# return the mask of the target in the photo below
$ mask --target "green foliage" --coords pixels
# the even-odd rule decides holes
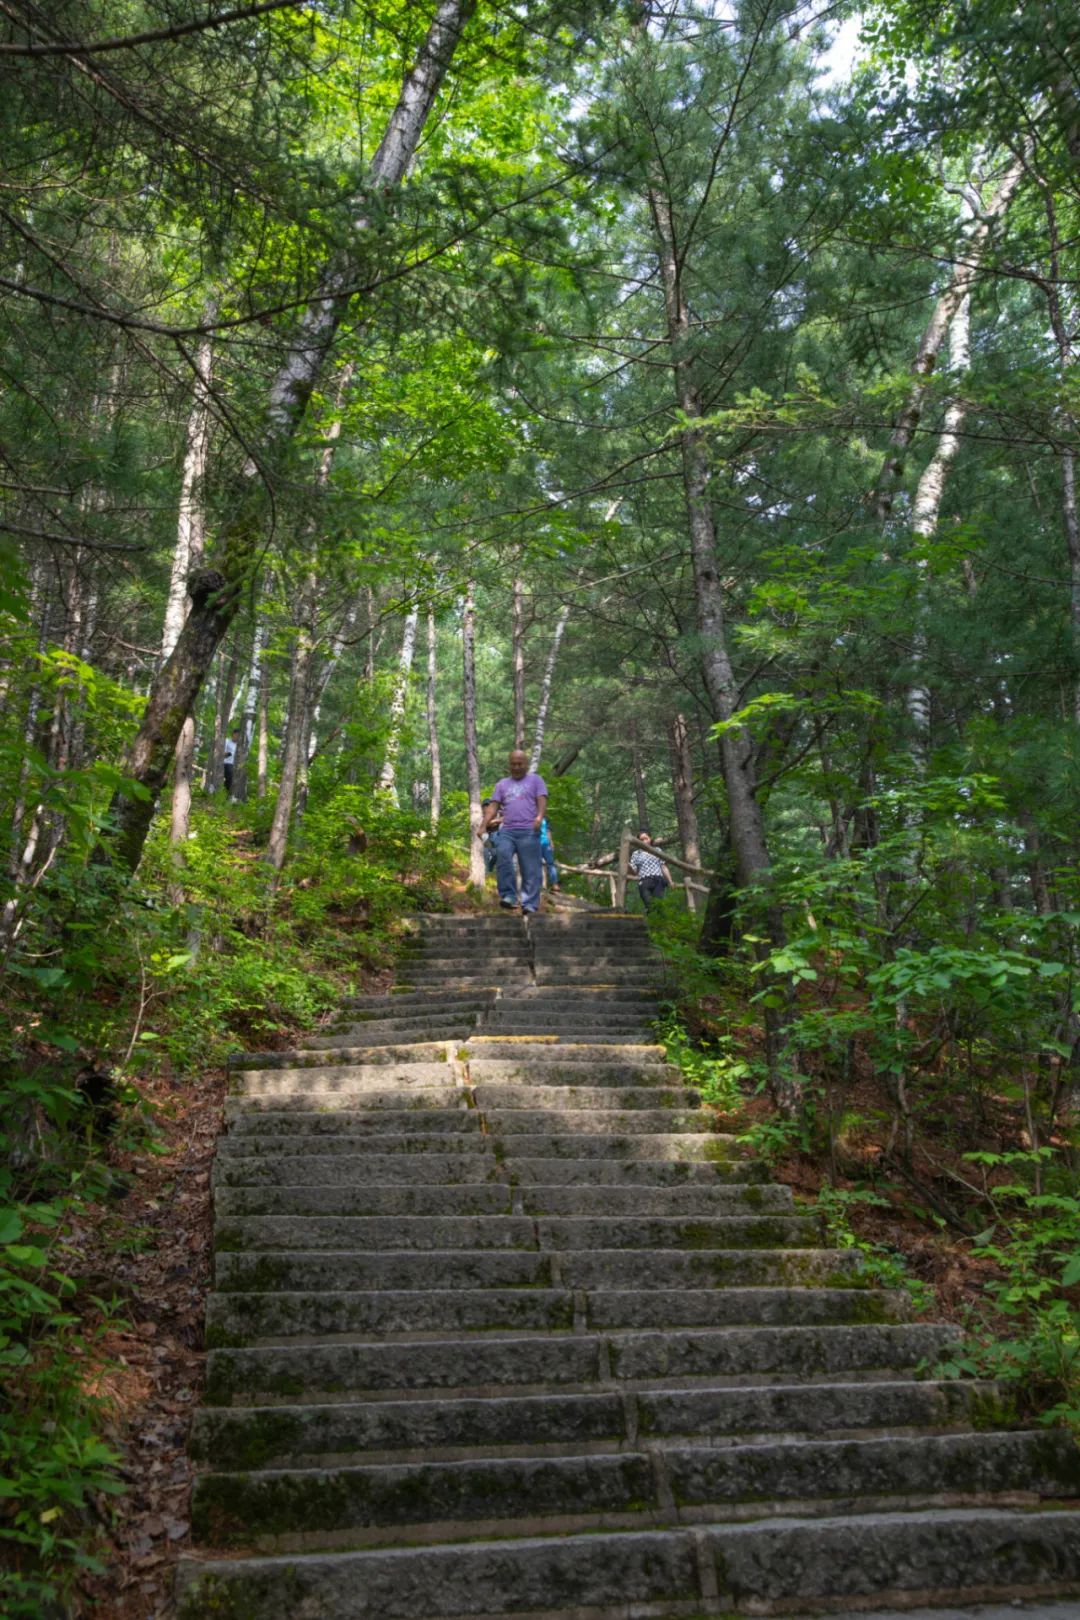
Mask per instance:
[[[732,1036],[717,1037],[703,1044],[692,1042],[676,1011],[668,1010],[657,1023],[657,1035],[665,1047],[666,1061],[678,1068],[686,1084],[699,1093],[704,1102],[728,1112],[738,1109],[743,1099],[743,1084],[754,1074],[754,1066],[740,1054]]]
[[[962,1355],[942,1364],[944,1375],[970,1374],[996,1379],[1015,1387],[1019,1402],[1045,1423],[1065,1423],[1080,1432],[1080,1221],[1080,1178],[1052,1148],[1003,1153],[975,1152],[965,1157],[981,1169],[993,1221],[973,1242],[973,1254],[994,1267],[984,1289],[992,1306],[973,1313]]]
[[[921,1314],[928,1311],[934,1304],[933,1291],[923,1280],[912,1275],[901,1253],[885,1244],[861,1238],[852,1227],[851,1211],[861,1208],[893,1209],[890,1201],[875,1190],[865,1188],[845,1189],[826,1179],[814,1206],[824,1222],[826,1236],[831,1247],[858,1251],[861,1257],[859,1276],[867,1283],[881,1287],[906,1291],[910,1297],[913,1309]]]

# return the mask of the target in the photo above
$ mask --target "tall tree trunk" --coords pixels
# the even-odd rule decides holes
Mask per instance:
[[[264,675],[263,652],[265,629],[256,612],[252,635],[251,654],[245,689],[244,706],[241,721],[241,735],[235,759],[234,796],[241,801],[247,800],[249,787],[249,764],[255,738],[260,696],[260,685]]]
[[[362,206],[363,194],[382,194],[398,185],[408,170],[429,113],[476,0],[441,0],[365,177],[353,235],[356,246],[347,252],[335,252],[324,266],[315,294],[299,319],[289,350],[269,390],[262,426],[233,503],[234,515],[223,531],[218,567],[192,578],[189,589],[193,605],[175,646],[153,686],[140,728],[125,760],[125,773],[146,790],[144,799],[118,794],[111,809],[118,829],[114,849],[99,852],[99,859],[113,858],[135,870],[185,715],[191,713],[217,647],[236,615],[263,545],[264,477],[275,470],[305,413],[339,327],[350,306],[353,289],[374,249],[367,246],[371,223]]]
[[[471,580],[467,586],[462,620],[463,674],[463,710],[470,834],[469,849],[469,883],[481,892],[485,881],[483,850],[478,834],[481,820],[481,781],[479,764],[476,717],[475,633],[475,585]]]
[[[636,803],[638,831],[649,832],[650,828],[646,788],[642,763],[638,728],[635,721],[632,726],[631,747],[632,772]]]
[[[284,863],[297,786],[306,743],[310,668],[314,651],[318,582],[315,570],[311,566],[304,583],[290,667],[290,685],[287,722],[278,792],[265,857],[276,870],[280,870]]]
[[[570,605],[564,604],[560,610],[545,666],[537,712],[533,749],[530,761],[530,771],[537,771],[539,767],[552,692],[554,675],[560,647],[570,615]]]
[[[980,214],[962,246],[949,285],[938,298],[921,340],[912,366],[913,383],[890,437],[889,447],[871,501],[872,514],[884,523],[891,513],[896,492],[902,480],[909,450],[919,426],[930,388],[932,373],[947,333],[960,307],[970,295],[989,247],[994,228],[1005,215],[1024,172],[1024,161],[1017,157],[1006,169],[990,201]]]
[[[400,750],[401,734],[405,717],[418,623],[419,606],[413,606],[405,620],[397,674],[389,714],[389,724],[384,761],[377,780],[378,791],[386,796],[394,808],[398,808],[399,800],[396,784],[396,762]]]
[[[937,530],[947,475],[960,449],[960,431],[967,412],[967,402],[955,394],[948,402],[935,451],[918,484],[912,509],[912,530],[918,541],[930,540]],[[925,558],[916,560],[916,586],[915,629],[912,652],[913,678],[907,694],[907,707],[915,738],[914,751],[917,762],[924,762],[929,738],[931,711],[930,692],[922,676],[928,647],[925,626],[927,564]],[[962,378],[970,368],[970,297],[963,297],[957,309],[949,332],[950,368],[955,377]]]
[[[513,583],[512,610],[512,665],[514,712],[514,750],[525,750],[525,675],[524,652],[524,586],[520,576],[515,576]]]
[[[265,800],[268,793],[269,723],[269,674],[270,668],[265,645],[261,653],[261,669],[258,694],[256,796],[259,801]]]
[[[672,766],[673,795],[683,859],[697,866],[702,865],[698,822],[693,796],[693,768],[687,724],[684,714],[677,713],[670,723],[670,743]],[[687,895],[689,909],[696,913],[699,906],[699,895],[688,886]]]
[[[705,415],[692,370],[690,310],[684,292],[672,210],[666,196],[655,183],[649,187],[648,201],[656,233],[675,395],[684,423],[679,435],[703,678],[715,721],[726,723],[720,739],[722,770],[728,803],[730,838],[738,887],[745,889],[768,880],[771,868],[761,805],[758,801],[753,742],[746,728],[729,724],[739,705],[739,695],[730,658],[714,516],[709,496],[710,456],[704,432],[694,425]],[[780,985],[783,1006],[764,1008],[770,1092],[778,1109],[788,1116],[798,1111],[800,1086],[783,1062],[791,985]],[[786,940],[782,909],[769,897],[765,904],[765,923],[771,948],[780,949]]]
[[[427,635],[428,655],[426,700],[429,752],[431,768],[431,800],[430,809],[432,830],[436,832],[440,818],[442,793],[441,760],[438,730],[436,678],[437,680],[437,632],[434,612],[430,608],[427,615]]]
[[[221,671],[214,713],[214,721],[206,769],[206,791],[215,795],[222,786],[224,778],[224,748],[227,740],[240,671],[240,650],[234,639],[227,657],[223,647],[221,655]]]
[[[1076,419],[1069,411],[1062,411],[1061,419],[1062,522],[1069,568],[1069,619],[1075,667],[1072,698],[1073,719],[1080,725],[1080,520],[1077,497]],[[1076,360],[1077,336],[1077,316],[1075,308],[1065,311],[1060,290],[1063,282],[1060,260],[1060,238],[1053,194],[1047,182],[1042,183],[1050,240],[1050,275],[1043,283],[1061,371],[1061,381],[1065,382]]]

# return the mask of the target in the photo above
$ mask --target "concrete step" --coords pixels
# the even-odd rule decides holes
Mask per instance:
[[[557,1124],[561,1129],[512,1132],[503,1137],[500,1146],[512,1175],[516,1160],[561,1159],[580,1161],[596,1158],[616,1160],[692,1160],[724,1163],[740,1157],[743,1151],[736,1137],[714,1133],[648,1129],[641,1116],[602,1115],[606,1123],[602,1133],[578,1128],[577,1117],[542,1115],[549,1126]],[[610,1126],[613,1119],[623,1120],[635,1116],[643,1128],[613,1134]],[[664,1114],[665,1124],[670,1124],[672,1115]],[[600,1119],[596,1114],[587,1119]]]
[[[216,1348],[340,1336],[374,1338],[384,1334],[484,1332],[549,1332],[758,1326],[787,1327],[831,1326],[906,1320],[908,1296],[851,1288],[736,1287],[697,1289],[599,1289],[584,1291],[553,1287],[455,1288],[403,1288],[390,1285],[382,1289],[214,1292],[207,1307],[207,1342]]]
[[[352,1099],[354,1108],[331,1106],[332,1098],[292,1110],[281,1106],[288,1099],[268,1099],[268,1107],[260,1109],[252,1106],[254,1100],[239,1100],[240,1110],[231,1122],[230,1135],[342,1135],[359,1137],[409,1137],[408,1151],[424,1151],[425,1139],[449,1133],[480,1135],[480,1120],[476,1109],[441,1107],[435,1109],[389,1109],[367,1111],[355,1106],[355,1099],[342,1098],[346,1106]],[[440,1145],[438,1151],[453,1151]]]
[[[993,1386],[971,1383],[875,1379],[858,1382],[645,1389],[631,1392],[547,1393],[542,1395],[257,1407],[203,1408],[193,1422],[191,1452],[197,1463],[229,1470],[411,1452],[433,1456],[492,1448],[632,1446],[645,1438],[651,1446],[682,1436],[723,1442],[737,1436],[776,1434],[845,1436],[867,1430],[944,1429],[969,1422],[994,1396]]]
[[[613,1250],[544,1252],[507,1246],[485,1248],[369,1251],[321,1249],[218,1251],[215,1260],[216,1287],[234,1293],[437,1289],[450,1286],[479,1289],[559,1287],[623,1291],[649,1288],[675,1290],[727,1287],[835,1286],[858,1281],[859,1256],[844,1252],[804,1247],[762,1250]]]
[[[561,1063],[575,1062],[590,1063],[664,1063],[666,1059],[665,1047],[651,1043],[614,1043],[577,1045],[560,1040],[558,1058]],[[471,1036],[465,1047],[466,1058],[514,1060],[519,1063],[550,1060],[550,1043],[528,1037],[509,1039],[505,1037]]]
[[[312,1250],[350,1251],[508,1249],[576,1251],[621,1250],[729,1250],[814,1247],[822,1238],[819,1218],[800,1214],[771,1215],[753,1214],[601,1218],[597,1216],[541,1217],[506,1214],[450,1215],[257,1215],[228,1217],[218,1214],[214,1243],[218,1252]]]
[[[625,1063],[593,1062],[583,1069],[581,1056],[563,1061],[563,1046],[552,1043],[543,1060],[489,1058],[475,1055],[482,1047],[470,1049],[467,1061],[469,1081],[475,1086],[482,1082],[527,1084],[535,1088],[585,1083],[591,1086],[632,1086],[640,1083],[649,1084],[682,1085],[681,1072],[673,1065],[635,1062]]]
[[[478,1014],[461,1016],[456,1014],[434,1015],[421,1021],[411,1018],[378,1020],[365,1024],[354,1024],[338,1033],[309,1036],[302,1040],[298,1049],[303,1051],[320,1050],[329,1051],[366,1046],[383,1045],[397,1041],[433,1040],[440,1042],[465,1039],[479,1027],[480,1018]]]
[[[474,1152],[457,1154],[432,1151],[420,1153],[399,1152],[382,1154],[358,1151],[355,1139],[345,1141],[343,1151],[331,1152],[327,1143],[319,1141],[314,1152],[301,1145],[300,1151],[289,1153],[273,1151],[269,1154],[235,1153],[219,1148],[213,1172],[214,1188],[293,1187],[299,1184],[311,1190],[378,1186],[407,1198],[414,1187],[477,1187],[507,1179],[487,1140],[481,1136],[473,1140]]]
[[[769,1441],[716,1448],[673,1444],[660,1453],[633,1449],[615,1454],[505,1457],[202,1474],[195,1481],[192,1504],[193,1534],[207,1546],[254,1545],[272,1550],[287,1546],[327,1546],[351,1531],[350,1541],[405,1541],[422,1525],[427,1539],[460,1539],[462,1524],[487,1526],[496,1533],[516,1520],[527,1532],[605,1527],[615,1520],[630,1524],[674,1523],[694,1510],[736,1508],[766,1498],[779,1513],[791,1501],[821,1506],[846,1497],[883,1508],[892,1499],[919,1506],[934,1496],[992,1498],[1022,1489],[1050,1499],[1069,1495],[1080,1481],[1080,1455],[1068,1437],[1044,1432],[903,1437],[836,1442],[827,1440]]]
[[[704,1118],[701,1109],[648,1108],[634,1109],[515,1108],[490,1107],[484,1110],[488,1129],[505,1139],[520,1134],[539,1134],[545,1130],[584,1135],[600,1135],[611,1139],[613,1148],[621,1136],[643,1133],[660,1134],[700,1133]]]
[[[397,1133],[353,1134],[349,1130],[350,1119],[327,1113],[312,1120],[315,1129],[293,1129],[283,1134],[279,1130],[260,1135],[257,1128],[267,1116],[247,1116],[235,1122],[229,1135],[218,1142],[217,1157],[224,1163],[247,1162],[252,1156],[269,1157],[282,1168],[288,1166],[292,1156],[339,1155],[363,1159],[390,1155],[404,1162],[394,1176],[406,1179],[411,1173],[404,1165],[430,1155],[433,1169],[415,1173],[439,1177],[445,1160],[463,1155],[473,1155],[478,1166],[485,1165],[494,1173],[497,1163],[491,1141],[473,1126],[474,1115],[455,1116],[463,1128],[460,1134],[419,1137]]]
[[[263,1072],[299,1069],[331,1072],[343,1066],[399,1069],[407,1079],[409,1071],[420,1065],[446,1065],[449,1042],[417,1041],[339,1049],[331,1053],[293,1049],[281,1052],[232,1054],[227,1065],[231,1072]]]
[[[421,1216],[510,1214],[516,1191],[508,1182],[471,1182],[446,1185],[373,1184],[366,1180],[362,1185],[316,1184],[298,1174],[294,1182],[273,1186],[217,1185],[214,1210],[219,1218],[258,1215],[392,1215]],[[521,1188],[516,1197],[524,1213],[530,1216],[602,1216],[775,1214],[792,1212],[792,1194],[787,1186],[736,1187],[696,1184],[688,1186],[660,1187],[553,1186]]]
[[[653,1037],[647,1024],[638,1020],[623,1020],[598,1026],[586,1019],[568,1020],[556,1027],[545,1020],[520,1019],[511,1017],[499,1017],[460,1032],[464,1044],[479,1035],[491,1039],[542,1041],[546,1044],[600,1045],[652,1043]]]
[[[473,1542],[457,1546],[402,1548],[262,1559],[235,1558],[182,1565],[178,1620],[229,1619],[280,1612],[283,1593],[293,1613],[313,1618],[350,1615],[351,1620],[427,1620],[566,1611],[598,1620],[640,1615],[752,1614],[825,1596],[833,1607],[873,1596],[948,1599],[967,1586],[985,1597],[1080,1591],[1080,1514],[961,1508],[685,1528]]]
[[[507,1109],[546,1110],[557,1112],[580,1110],[598,1111],[647,1109],[695,1109],[700,1106],[699,1095],[680,1086],[663,1088],[647,1082],[656,1074],[655,1069],[644,1069],[642,1073],[642,1083],[634,1085],[569,1085],[545,1084],[542,1090],[535,1085],[507,1083],[474,1084],[473,1091],[476,1106],[486,1115]]]
[[[488,1335],[368,1342],[297,1343],[210,1351],[207,1370],[207,1399],[211,1405],[255,1404],[298,1397],[315,1404],[328,1396],[384,1395],[395,1391],[536,1392],[548,1389],[640,1388],[659,1379],[667,1385],[679,1380],[710,1384],[731,1379],[792,1381],[805,1376],[827,1382],[857,1374],[909,1374],[918,1364],[939,1354],[950,1341],[950,1330],[924,1324],[871,1324],[855,1326],[760,1327],[512,1336]]]
[[[628,1006],[639,1007],[659,1006],[662,998],[657,990],[647,987],[610,987],[598,988],[581,984],[560,986],[532,986],[512,989],[499,996],[498,1005],[547,1007],[553,1011],[588,1008],[598,1012],[621,1010]]]
[[[306,1074],[247,1074],[231,1092],[229,1102],[274,1107],[294,1107],[297,1099],[309,1099],[305,1106],[316,1108],[347,1106],[359,1111],[390,1109],[401,1111],[444,1109],[467,1110],[470,1105],[470,1093],[456,1082],[449,1066],[443,1065],[441,1084],[401,1083],[391,1085],[381,1084],[374,1078],[357,1078],[352,1069],[343,1069],[331,1079],[312,1079]]]
[[[742,1157],[735,1138],[708,1137],[708,1143],[726,1142],[730,1145],[722,1156],[703,1158],[649,1158],[647,1154],[630,1155],[623,1159],[604,1156],[586,1157],[524,1157],[519,1154],[520,1138],[514,1141],[515,1152],[505,1160],[505,1171],[512,1183],[527,1188],[534,1185],[552,1186],[655,1187],[701,1185],[758,1186],[768,1182],[767,1172],[760,1162]],[[634,1138],[632,1146],[639,1147],[639,1139]]]
[[[449,990],[408,991],[392,988],[387,991],[346,997],[341,1004],[343,1013],[354,1014],[377,1013],[384,1008],[403,1013],[411,1009],[443,1010],[447,1007],[489,1005],[494,1002],[497,992],[495,988],[480,992],[472,990],[453,991]]]

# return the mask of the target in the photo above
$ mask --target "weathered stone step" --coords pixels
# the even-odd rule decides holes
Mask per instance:
[[[580,1161],[595,1158],[618,1160],[695,1160],[721,1163],[739,1158],[744,1151],[736,1137],[717,1133],[696,1132],[690,1129],[673,1133],[651,1129],[639,1118],[642,1129],[619,1134],[610,1123],[614,1119],[623,1120],[628,1116],[585,1116],[589,1119],[605,1118],[604,1131],[583,1130],[566,1115],[541,1115],[542,1121],[560,1129],[508,1132],[499,1144],[511,1169],[517,1159],[564,1159]],[[672,1115],[664,1114],[664,1123],[669,1125]]]
[[[394,1087],[393,1091],[372,1085],[370,1081],[352,1081],[346,1070],[339,1081],[304,1081],[303,1077],[294,1077],[277,1085],[240,1085],[225,1101],[225,1118],[228,1124],[243,1116],[276,1111],[280,1113],[369,1113],[372,1117],[386,1113],[415,1116],[450,1111],[463,1114],[470,1112],[470,1094],[450,1078],[438,1089]]]
[[[641,1083],[682,1085],[682,1075],[674,1065],[651,1063],[610,1063],[606,1061],[591,1063],[584,1069],[580,1057],[568,1062],[561,1061],[562,1047],[553,1042],[542,1061],[489,1058],[475,1055],[481,1048],[471,1049],[468,1059],[468,1078],[474,1086],[484,1082],[524,1083],[536,1087],[582,1084],[593,1086],[629,1086]]]
[[[344,1107],[357,1111],[395,1110],[399,1112],[449,1109],[466,1110],[470,1107],[470,1093],[456,1081],[453,1070],[446,1064],[436,1082],[407,1082],[397,1079],[389,1085],[380,1082],[373,1076],[359,1077],[350,1069],[343,1069],[331,1077],[312,1078],[307,1075],[249,1073],[231,1090],[229,1102],[255,1106],[294,1108],[302,1105],[312,1109]]]
[[[659,1005],[662,999],[658,990],[647,987],[606,987],[600,988],[580,984],[556,987],[534,986],[514,989],[498,998],[496,1005],[547,1007],[556,1012],[563,1009],[578,1009],[591,1007],[600,1012],[607,1008],[622,1009],[628,1006],[639,1007],[653,1007]]]
[[[268,1107],[261,1109],[252,1106],[254,1099],[238,1100],[238,1111],[230,1123],[233,1137],[258,1134],[263,1136],[337,1134],[361,1137],[409,1137],[408,1151],[423,1151],[425,1138],[451,1133],[480,1135],[480,1117],[475,1109],[450,1107],[418,1110],[388,1109],[365,1111],[355,1098],[342,1097],[342,1107],[333,1107],[333,1097],[329,1096],[292,1111],[281,1107],[275,1099],[268,1099]],[[452,1151],[451,1147],[440,1147],[438,1151]]]
[[[558,1060],[562,1063],[576,1062],[607,1064],[625,1062],[640,1064],[666,1063],[665,1047],[652,1043],[609,1043],[598,1046],[594,1044],[575,1045],[568,1042],[558,1042]],[[468,1058],[513,1060],[522,1063],[551,1060],[551,1044],[528,1037],[514,1040],[496,1036],[488,1037],[480,1035],[471,1037],[465,1049]]]
[[[489,1005],[494,1002],[497,992],[495,988],[480,992],[472,990],[454,991],[450,990],[408,991],[393,987],[388,991],[357,995],[345,998],[341,1004],[344,1014],[362,1013],[387,1008],[404,1013],[410,1009],[443,1010],[447,1007]]]
[[[855,1252],[808,1248],[731,1250],[641,1250],[547,1251],[492,1247],[463,1249],[359,1251],[310,1248],[305,1249],[244,1251],[218,1250],[215,1262],[216,1286],[234,1292],[308,1291],[322,1289],[339,1291],[435,1289],[452,1285],[463,1288],[568,1288],[629,1290],[646,1289],[705,1289],[709,1287],[835,1285],[857,1280],[860,1258]]]
[[[504,1533],[517,1522],[536,1530],[602,1527],[611,1523],[676,1523],[716,1510],[766,1502],[779,1514],[792,1501],[822,1508],[847,1497],[885,1507],[891,1497],[911,1506],[936,1496],[992,1498],[1022,1489],[1040,1497],[1067,1497],[1080,1481],[1080,1455],[1067,1435],[1039,1432],[828,1440],[770,1441],[717,1448],[673,1445],[656,1452],[529,1456],[203,1474],[195,1480],[192,1504],[193,1533],[208,1546],[254,1545],[276,1551],[281,1545],[331,1545],[347,1531],[375,1542],[412,1539],[422,1524],[427,1539],[461,1539],[461,1526],[477,1522]]]
[[[489,1107],[484,1110],[485,1118],[491,1131],[506,1138],[518,1135],[534,1135],[546,1130],[578,1135],[597,1135],[610,1139],[613,1149],[620,1136],[643,1133],[660,1134],[701,1133],[703,1114],[700,1109],[648,1108],[634,1109],[514,1108]]]
[[[215,1292],[208,1303],[207,1338],[215,1346],[289,1342],[293,1339],[338,1336],[366,1338],[382,1334],[514,1331],[563,1331],[770,1326],[858,1325],[866,1322],[903,1321],[910,1312],[907,1295],[850,1288],[737,1287],[698,1289],[595,1289],[588,1291],[530,1286],[501,1288],[439,1287],[409,1289],[390,1285],[383,1289],[354,1290]]]
[[[855,1326],[767,1327],[551,1335],[450,1337],[411,1341],[305,1343],[212,1351],[208,1358],[207,1399],[213,1405],[261,1403],[261,1399],[304,1399],[313,1402],[327,1395],[361,1396],[420,1390],[534,1392],[550,1387],[641,1386],[656,1380],[716,1383],[725,1379],[790,1380],[803,1377],[830,1382],[847,1375],[906,1371],[941,1352],[952,1337],[948,1329],[924,1324],[871,1324]]]
[[[416,1041],[338,1049],[331,1053],[293,1049],[281,1052],[232,1054],[227,1062],[231,1072],[264,1072],[300,1069],[330,1072],[342,1066],[396,1068],[407,1078],[409,1070],[447,1064],[448,1041]]]
[[[466,1038],[478,1028],[480,1014],[448,1014],[426,1016],[421,1020],[414,1017],[373,1020],[366,1023],[354,1024],[339,1033],[305,1036],[297,1049],[302,1051],[319,1050],[329,1051],[366,1046],[383,1046],[392,1040],[436,1040],[441,1044],[446,1041]]]
[[[525,1188],[536,1186],[662,1187],[700,1185],[760,1185],[767,1182],[767,1173],[761,1162],[741,1157],[736,1138],[708,1137],[709,1144],[717,1142],[729,1144],[724,1157],[695,1159],[649,1159],[646,1155],[622,1159],[602,1157],[576,1159],[557,1157],[523,1157],[516,1152],[505,1161],[505,1170],[511,1181]]]
[[[589,1251],[624,1249],[651,1250],[727,1250],[812,1247],[821,1240],[821,1222],[813,1215],[740,1214],[601,1218],[597,1216],[539,1217],[505,1214],[391,1216],[321,1215],[259,1215],[217,1219],[214,1246],[220,1251],[347,1250],[351,1251],[501,1249]]]
[[[603,1112],[614,1110],[697,1110],[701,1104],[698,1094],[681,1086],[664,1088],[648,1082],[656,1076],[655,1068],[642,1070],[641,1083],[630,1085],[591,1085],[588,1073],[581,1076],[586,1083],[577,1085],[547,1083],[540,1092],[535,1084],[513,1083],[474,1083],[473,1096],[477,1107],[492,1120],[506,1110],[557,1113],[580,1111]]]
[[[473,1126],[474,1114],[459,1117],[464,1129],[459,1135],[416,1137],[399,1134],[351,1134],[346,1121],[336,1114],[318,1116],[321,1121],[313,1130],[291,1131],[283,1135],[279,1131],[260,1136],[255,1128],[266,1116],[250,1117],[248,1130],[239,1129],[245,1120],[235,1122],[230,1134],[218,1143],[218,1158],[226,1162],[267,1155],[284,1165],[289,1155],[341,1155],[366,1158],[387,1155],[413,1160],[429,1154],[437,1170],[447,1156],[482,1155],[493,1168],[496,1161],[491,1140]],[[411,1173],[403,1169],[394,1175]]]
[[[532,1287],[485,1289],[475,1287],[394,1289],[392,1276],[383,1289],[349,1292],[214,1292],[208,1301],[206,1334],[209,1347],[283,1343],[300,1338],[377,1338],[384,1335],[492,1332],[567,1333],[575,1326],[575,1302],[572,1290]]]
[[[454,964],[448,963],[441,965],[420,960],[401,964],[400,982],[416,988],[428,985],[448,988],[495,988],[506,985],[532,983],[532,969],[527,963],[482,967],[483,958],[478,959],[475,968],[468,962],[458,958]]]
[[[308,1405],[204,1408],[195,1415],[191,1451],[197,1462],[229,1470],[402,1452],[438,1453],[508,1447],[632,1445],[645,1438],[651,1446],[680,1436],[722,1442],[739,1435],[856,1433],[861,1430],[942,1430],[965,1424],[996,1399],[992,1385],[970,1383],[875,1379],[845,1383],[703,1387],[575,1394],[556,1391],[542,1395]]]
[[[638,1613],[658,1616],[759,1613],[825,1596],[831,1607],[877,1596],[946,1599],[973,1587],[984,1597],[1080,1591],[1080,1513],[958,1508],[647,1531],[473,1542],[468,1544],[184,1563],[178,1620],[238,1620],[279,1611],[283,1599],[307,1620],[429,1620],[564,1611],[602,1620]]]
[[[637,1019],[604,1025],[596,1025],[585,1019],[567,1022],[555,1028],[544,1021],[501,1018],[464,1031],[462,1037],[465,1043],[479,1035],[493,1039],[541,1041],[555,1045],[564,1044],[602,1046],[650,1043],[652,1035],[647,1026]]]
[[[372,1185],[389,1187],[407,1197],[415,1186],[479,1186],[508,1179],[483,1136],[473,1140],[474,1152],[460,1154],[436,1152],[380,1154],[357,1150],[355,1139],[347,1139],[332,1152],[333,1145],[320,1141],[312,1152],[309,1144],[296,1144],[298,1151],[255,1155],[218,1151],[212,1176],[216,1188],[274,1187],[301,1184],[315,1191],[321,1188],[360,1188]]]
[[[214,1200],[218,1218],[251,1215],[484,1215],[511,1214],[516,1191],[508,1181],[433,1185],[374,1184],[367,1179],[360,1185],[318,1184],[298,1175],[293,1182],[275,1186],[219,1185]],[[733,1187],[698,1183],[687,1186],[652,1187],[556,1186],[523,1188],[516,1194],[523,1213],[530,1216],[707,1215],[792,1212],[792,1192],[787,1186]]]

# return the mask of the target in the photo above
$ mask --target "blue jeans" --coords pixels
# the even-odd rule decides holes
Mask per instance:
[[[517,882],[514,867],[515,854],[520,867],[522,891],[522,908],[524,912],[535,912],[539,905],[542,871],[539,834],[530,829],[508,829],[504,827],[499,834],[496,872],[500,900],[517,904]]]
[[[554,857],[552,844],[543,841],[540,847],[541,861],[547,875],[548,887],[556,887],[559,881],[557,868]]]

